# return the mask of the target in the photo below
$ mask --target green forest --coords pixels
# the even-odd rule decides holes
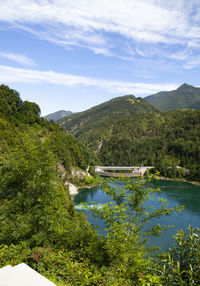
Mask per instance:
[[[152,95],[146,97],[145,99],[150,103],[161,111],[169,111],[169,110],[190,108],[195,109],[199,109],[200,103],[200,88],[184,83],[175,90],[169,91],[162,91]]]
[[[140,98],[136,99],[135,97],[130,95],[114,99],[84,112],[71,115],[58,121],[61,126],[69,133],[73,134],[79,141],[84,143],[89,149],[95,153],[103,165],[130,166],[153,166],[159,171],[162,176],[173,178],[179,177],[194,181],[200,181],[200,171],[199,167],[200,153],[200,111],[192,109],[182,109],[163,112],[158,110],[145,100]]]
[[[111,165],[138,166],[142,165],[147,166],[154,166],[163,176],[172,178],[179,177],[184,177],[190,180],[200,181],[200,171],[199,167],[200,155],[200,111],[188,110],[183,110],[181,111],[175,111],[159,114],[154,113],[148,114],[144,114],[137,116],[130,116],[110,123],[110,128],[112,128],[112,134],[108,137],[104,139],[99,155],[100,160],[106,165]]]
[[[180,230],[176,235],[176,244],[174,248],[165,252],[159,252],[146,246],[151,236],[159,236],[165,227],[158,224],[148,227],[148,223],[153,219],[183,210],[183,206],[168,208],[166,201],[160,199],[158,208],[154,209],[145,204],[150,199],[154,199],[154,193],[160,190],[151,188],[151,176],[134,180],[124,179],[125,185],[119,192],[111,187],[109,182],[99,181],[104,192],[114,199],[114,203],[106,203],[101,210],[94,206],[91,210],[94,216],[105,220],[107,233],[100,235],[96,229],[88,223],[84,214],[75,210],[73,200],[67,187],[64,183],[64,179],[70,180],[72,167],[84,170],[96,163],[96,155],[87,149],[91,144],[86,140],[87,148],[71,135],[66,135],[59,125],[40,117],[40,109],[37,104],[21,100],[18,92],[4,85],[0,85],[0,127],[1,131],[0,146],[0,266],[13,265],[24,262],[52,281],[58,286],[83,285],[106,285],[110,286],[133,285],[149,286],[154,285],[162,286],[189,285],[200,285],[200,230],[189,227],[188,231]],[[117,165],[116,156],[111,162],[111,156],[114,149],[109,142],[118,143],[118,154],[125,164],[136,164],[139,160],[139,156],[148,163],[157,164],[155,150],[160,148],[161,159],[171,166],[171,160],[187,168],[192,164],[190,168],[196,176],[199,151],[196,147],[199,136],[199,111],[185,111],[162,114],[156,111],[136,116],[127,115],[119,120],[115,126],[112,120],[108,121],[96,131],[102,130],[101,139],[111,127],[110,137],[98,155],[101,161]],[[130,155],[141,147],[139,139],[144,138],[144,142],[151,142],[147,147],[152,157],[145,157],[145,149],[132,161],[126,161],[125,157]],[[138,136],[131,148],[123,142],[127,135],[134,138],[137,131]],[[65,178],[60,175],[59,164],[65,168]],[[132,126],[131,122],[134,122],[134,128],[130,131],[128,123]],[[120,151],[126,146],[126,156]],[[117,132],[122,131],[121,137],[117,137]],[[165,138],[169,139],[165,145]],[[126,123],[126,130],[123,119]],[[160,141],[156,143],[158,137]]]

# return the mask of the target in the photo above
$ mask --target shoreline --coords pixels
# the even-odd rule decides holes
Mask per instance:
[[[89,185],[77,186],[78,190],[83,189],[88,189],[93,188],[99,186],[96,184],[92,185]]]
[[[82,189],[89,189],[99,186],[95,184],[93,185],[86,185],[78,186],[71,183],[68,183],[69,191],[71,196],[74,196],[78,194],[81,190]],[[183,178],[170,178],[162,176],[156,176],[155,178],[159,180],[175,181],[180,182],[184,182],[189,183],[193,185],[200,186],[200,182],[193,181],[189,181]]]
[[[71,196],[73,196],[77,195],[80,191],[82,189],[88,189],[93,188],[99,186],[95,184],[96,185],[92,185],[88,186],[89,185],[78,186],[71,183],[68,184],[69,191]]]
[[[156,176],[157,179],[163,180],[176,181],[185,182],[195,185],[200,186],[200,182],[192,181],[187,180],[183,178],[171,178],[160,176]]]

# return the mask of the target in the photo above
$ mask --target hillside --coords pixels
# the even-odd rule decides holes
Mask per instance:
[[[177,109],[188,109],[186,108],[200,109],[200,88],[194,87],[185,83],[175,90],[171,91],[164,91],[145,97],[146,100],[158,109],[162,111],[167,111]]]
[[[200,111],[192,110],[177,111],[162,113],[152,113],[150,117],[148,113],[141,115],[124,117],[118,120],[110,122],[110,127],[112,124],[112,133],[105,139],[101,141],[101,147],[98,151],[99,159],[106,165],[154,165],[164,176],[177,176],[174,174],[170,174],[172,166],[178,166],[185,167],[191,171],[190,174],[193,180],[200,180],[199,172],[200,150]],[[98,134],[105,132],[103,127],[89,133],[87,141],[98,139]],[[100,146],[98,143],[100,141],[96,141],[96,146]]]
[[[37,104],[21,100],[18,92],[9,88],[8,86],[0,85],[0,120],[1,138],[0,142],[3,147],[1,150],[7,149],[11,150],[26,138],[32,138],[36,142],[46,144],[46,148],[53,153],[55,160],[63,165],[65,169],[69,174],[72,167],[76,167],[86,169],[92,156],[81,143],[76,140],[73,136],[67,135],[60,129],[59,125],[48,121],[40,116],[40,109]]]
[[[120,166],[137,165],[154,165],[164,176],[179,176],[175,166],[179,165],[184,168],[190,169],[190,179],[196,180],[200,180],[199,172],[200,150],[200,111],[196,110],[176,110],[163,113],[158,111],[143,99],[137,99],[132,96],[125,96],[107,102],[84,112],[73,115],[58,122],[64,127],[68,133],[72,133],[91,150],[96,153],[103,165],[116,165]],[[133,98],[134,104],[130,103]]]
[[[191,264],[190,274],[192,268],[197,269],[196,280],[198,286],[199,276],[199,247],[194,239],[198,239],[193,230],[187,234],[182,231],[178,234],[177,244],[172,255],[171,249],[160,258],[152,258],[147,242],[160,234],[166,227],[154,222],[162,216],[170,214],[181,209],[178,205],[169,209],[165,200],[159,200],[155,209],[147,202],[155,197],[154,191],[159,191],[149,187],[149,177],[126,180],[110,184],[105,182],[100,186],[103,190],[105,195],[110,197],[111,201],[104,204],[100,208],[92,202],[88,205],[86,210],[92,212],[95,218],[99,218],[105,221],[106,232],[99,235],[94,225],[88,223],[84,214],[75,210],[68,188],[64,183],[73,167],[84,169],[92,162],[93,158],[86,148],[71,135],[66,135],[57,124],[40,117],[40,109],[38,104],[20,100],[19,93],[4,85],[0,85],[0,128],[1,132],[0,147],[0,268],[9,265],[14,266],[23,262],[60,286],[85,285],[117,285],[167,285],[170,276],[170,283],[174,281],[176,285],[183,281],[179,271],[175,277],[178,262],[177,253],[186,253],[185,261]],[[103,124],[96,120],[96,128],[90,129],[84,140],[89,144],[91,140],[95,150],[100,137],[102,141],[97,153],[102,161],[111,164],[129,164],[158,162],[161,169],[173,173],[177,158],[183,163],[192,162],[192,173],[199,176],[200,142],[200,111],[191,110],[160,113],[144,101],[129,96],[111,101],[111,110],[120,110],[119,101],[122,106],[122,113],[117,117],[111,113],[109,118],[109,102],[102,105],[106,110]],[[66,174],[61,173],[60,165],[65,168]],[[164,268],[169,269],[164,277],[162,272]],[[172,258],[175,266],[170,270]],[[190,278],[185,277],[187,286]],[[94,107],[100,117],[98,107]],[[188,246],[192,249],[188,256]],[[180,241],[183,242],[180,249]]]
[[[72,169],[86,169],[91,159],[90,154],[83,145],[71,135],[66,135],[57,124],[40,117],[40,109],[37,104],[21,100],[18,92],[4,85],[0,85],[0,208],[0,268],[9,264],[13,266],[23,262],[50,279],[55,279],[57,286],[63,273],[63,268],[68,269],[64,274],[64,281],[72,281],[72,285],[79,285],[75,282],[81,278],[76,278],[78,270],[81,276],[85,276],[88,264],[83,264],[84,260],[88,259],[92,243],[96,238],[95,245],[99,243],[95,232],[87,221],[84,215],[75,211],[73,200],[70,195],[65,181],[70,179]],[[96,249],[92,252],[97,254]]]
[[[71,115],[72,113],[71,111],[59,110],[61,111],[57,111],[53,113],[49,114],[45,116],[43,117],[48,120],[57,121],[62,118],[66,116]]]
[[[89,132],[94,129],[99,127],[102,125],[106,125],[109,120],[113,120],[121,118],[127,116],[131,115],[144,113],[149,112],[157,112],[156,108],[155,108],[145,100],[141,98],[137,98],[132,95],[125,95],[127,96],[118,97],[106,102],[96,106],[88,110],[74,114],[66,118],[59,120],[58,123],[69,133],[71,133],[77,137],[84,136]]]

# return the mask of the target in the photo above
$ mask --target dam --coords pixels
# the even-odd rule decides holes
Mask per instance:
[[[153,166],[139,166],[141,167],[135,166],[99,166],[95,166],[95,171],[99,176],[118,177],[120,176],[131,177],[143,176],[147,171],[154,168]]]

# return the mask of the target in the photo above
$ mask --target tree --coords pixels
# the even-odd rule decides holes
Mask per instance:
[[[107,255],[108,263],[114,270],[117,275],[121,275],[135,282],[139,281],[148,274],[147,267],[150,263],[150,260],[145,258],[149,249],[146,245],[149,238],[153,236],[159,236],[166,227],[159,224],[148,225],[153,218],[158,218],[164,215],[170,215],[172,212],[182,210],[182,207],[168,208],[166,200],[159,198],[160,207],[156,208],[156,209],[147,203],[154,198],[155,192],[159,192],[159,189],[152,189],[150,186],[151,177],[138,178],[134,180],[122,177],[124,184],[119,187],[113,187],[114,182],[116,186],[116,179],[113,179],[109,182],[103,182],[101,186],[104,192],[110,196],[114,201],[105,204],[100,210],[98,206],[88,207],[92,212],[94,216],[104,220],[106,227],[107,234],[104,238],[105,245],[104,248]]]
[[[162,253],[157,259],[157,273],[160,275],[163,285],[168,286],[174,286],[178,285],[185,286],[196,286],[200,285],[200,228],[193,229],[190,225],[187,231],[180,230],[175,236],[176,240],[176,244],[173,249],[169,249],[166,253]]]
[[[3,153],[0,164],[0,230],[0,243],[10,244],[17,243],[22,240],[38,245],[46,243],[53,243],[57,235],[62,232],[61,224],[65,224],[69,217],[70,205],[70,201],[65,192],[64,187],[56,175],[55,170],[55,161],[53,155],[49,150],[47,145],[39,141],[37,137],[31,139],[27,134],[19,139],[18,145],[10,149],[7,149],[7,153]]]

